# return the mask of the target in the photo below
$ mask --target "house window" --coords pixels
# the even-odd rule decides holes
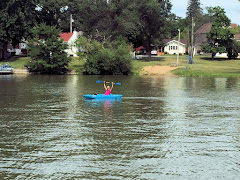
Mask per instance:
[[[178,46],[176,46],[176,51],[178,48]]]
[[[169,45],[169,49],[170,51],[170,47]]]
[[[175,46],[173,46],[173,50],[175,50]]]

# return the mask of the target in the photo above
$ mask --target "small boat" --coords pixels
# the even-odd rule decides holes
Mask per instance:
[[[112,94],[108,95],[100,94],[87,94],[83,96],[87,99],[117,99],[122,97],[122,95],[118,94]]]
[[[13,67],[9,65],[1,65],[0,68],[0,74],[13,74]]]

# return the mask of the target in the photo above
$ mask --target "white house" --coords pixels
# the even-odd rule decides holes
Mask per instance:
[[[164,52],[166,52],[170,54],[184,53],[185,55],[186,51],[186,47],[187,45],[186,40],[180,40],[180,42],[176,40],[170,39],[166,39],[164,40],[165,42]]]
[[[7,51],[10,53],[13,53],[15,55],[20,55],[27,54],[27,46],[28,48],[27,43],[27,41],[23,38],[21,42],[19,43],[14,47],[13,46],[11,43],[8,43],[7,47]]]
[[[68,53],[69,56],[77,57],[78,48],[75,46],[75,42],[78,38],[80,36],[83,34],[80,30],[80,32],[74,31],[71,33],[61,33],[60,35],[60,39],[63,39],[64,42],[68,44],[69,48],[68,46],[68,49],[64,50]]]

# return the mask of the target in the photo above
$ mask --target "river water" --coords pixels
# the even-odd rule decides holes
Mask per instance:
[[[37,75],[10,75],[0,77],[0,179],[148,179],[239,179],[240,173],[240,78],[177,77],[165,76],[85,76],[79,75],[59,76]],[[114,86],[113,93],[123,95],[121,100],[107,100],[97,101],[84,99],[83,95],[91,93],[104,93],[103,84],[96,83],[97,79],[123,83]]]

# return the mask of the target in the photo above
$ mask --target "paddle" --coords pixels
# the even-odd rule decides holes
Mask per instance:
[[[104,81],[97,80],[99,81],[96,81],[96,83],[100,83]],[[120,85],[121,85],[121,83],[115,83],[113,84]],[[112,83],[110,82],[105,82],[108,83]]]

